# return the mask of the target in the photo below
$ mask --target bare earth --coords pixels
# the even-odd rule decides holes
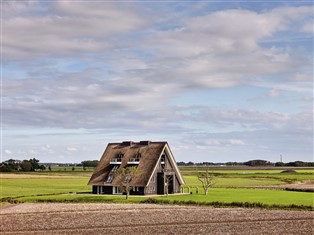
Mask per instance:
[[[4,206],[0,210],[0,234],[90,234],[159,234],[313,234],[314,228],[314,211],[287,211],[271,210],[219,208],[153,205],[135,204],[63,204],[24,204]]]

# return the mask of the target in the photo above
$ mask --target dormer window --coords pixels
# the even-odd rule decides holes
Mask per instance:
[[[115,173],[119,167],[119,165],[113,165],[115,166],[111,169],[111,173]]]
[[[166,157],[164,153],[161,157],[161,164],[165,164],[165,159]]]
[[[121,164],[122,160],[122,159],[124,156],[124,154],[120,153],[115,156],[117,157],[115,157],[110,160],[110,164]]]
[[[139,164],[139,162],[141,158],[141,153],[138,152],[132,159],[131,157],[128,161],[128,164]]]
[[[109,175],[107,179],[106,183],[111,183],[113,180],[113,175]]]

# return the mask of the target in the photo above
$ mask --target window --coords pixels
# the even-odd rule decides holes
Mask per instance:
[[[111,170],[111,173],[115,173],[119,167],[119,165],[115,165]]]
[[[129,175],[127,175],[124,180],[124,183],[127,183],[131,181],[131,176]]]
[[[164,153],[161,157],[161,164],[165,164],[165,159],[166,157]]]
[[[119,187],[115,186],[113,188],[113,194],[122,194],[122,192]]]
[[[106,183],[111,183],[113,180],[113,175],[109,175],[107,179]]]

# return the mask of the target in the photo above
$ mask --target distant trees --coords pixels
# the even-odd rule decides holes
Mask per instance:
[[[270,162],[265,160],[251,160],[247,162],[244,162],[244,165],[251,166],[267,166],[274,165]]]
[[[39,165],[39,160],[35,158],[31,158],[33,159],[25,160],[22,161],[18,160],[10,159],[1,163],[0,166],[0,171],[3,172],[8,172],[21,171],[25,172],[34,171],[38,169],[42,170],[42,171],[46,169],[47,168],[43,165]]]
[[[39,169],[42,171],[46,170],[46,169],[45,165],[39,165]]]
[[[294,162],[289,162],[285,164],[285,166],[298,167],[312,167],[314,166],[314,162],[308,162],[296,161]]]
[[[285,163],[281,162],[276,162],[275,165],[276,167],[280,167],[285,165]]]
[[[212,162],[199,162],[195,163],[191,161],[187,162],[187,163],[182,161],[181,162],[177,162],[177,165],[180,166],[195,166],[210,165],[221,165],[221,163],[216,163],[216,164]]]
[[[35,171],[36,169],[40,169],[39,166],[39,160],[35,158],[33,158],[28,161],[31,163],[32,167],[31,166],[31,171]]]
[[[23,160],[20,166],[22,171],[26,172],[31,171],[32,167],[32,166],[31,162],[27,160]]]
[[[99,161],[97,160],[85,160],[87,161],[82,161],[81,163],[83,167],[83,168],[90,167],[96,167],[97,166]]]
[[[10,170],[11,171],[17,171],[19,170],[19,166],[21,162],[22,161],[11,159],[7,160],[9,161],[3,162],[4,165],[5,163]]]
[[[205,166],[214,165],[219,166],[223,165],[228,166],[249,166],[256,167],[261,166],[259,167],[267,166],[271,166],[282,167],[286,166],[291,167],[312,167],[314,166],[314,162],[307,162],[297,161],[285,163],[283,162],[278,162],[274,163],[270,162],[271,161],[256,159],[258,160],[252,160],[245,162],[227,162],[223,163],[203,162],[199,162],[195,163],[190,161],[189,162],[185,162],[181,161],[176,163],[179,166]]]

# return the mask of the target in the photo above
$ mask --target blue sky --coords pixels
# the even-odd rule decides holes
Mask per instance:
[[[212,162],[245,161],[253,159],[262,159],[277,162],[282,154],[283,162],[296,161],[313,161],[313,1],[110,1],[4,1],[2,3],[2,160],[36,157],[42,162],[78,162],[89,159],[99,159],[108,142],[151,140],[168,141],[177,161]]]

